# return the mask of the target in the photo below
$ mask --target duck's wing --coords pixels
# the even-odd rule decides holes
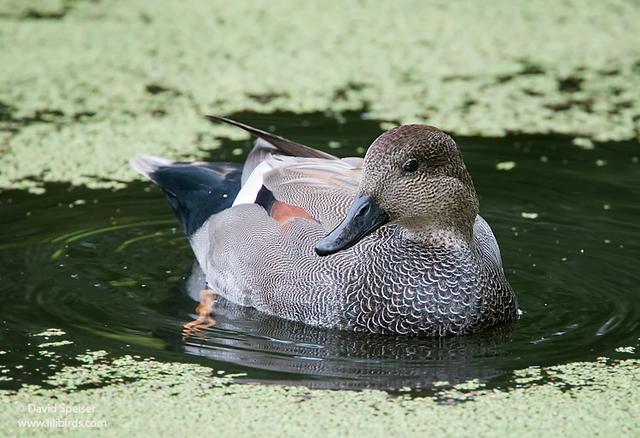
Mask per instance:
[[[347,158],[339,160],[307,159],[287,157],[274,157],[266,162],[274,166],[262,176],[264,190],[268,190],[278,202],[298,207],[308,213],[310,217],[319,222],[327,232],[333,229],[344,217],[356,193],[360,179],[362,167],[362,158]]]
[[[363,159],[359,158],[346,158],[340,159],[330,154],[224,117],[206,116],[209,121],[226,123],[240,128],[257,137],[257,142],[245,161],[242,174],[242,188],[233,205],[256,203],[262,206],[274,217],[281,221],[297,216],[317,221],[328,231],[337,225],[345,214],[359,184]]]
[[[320,223],[327,232],[334,228],[344,217],[358,187],[362,165],[362,158],[348,158],[336,160],[279,156],[269,156],[256,167],[243,186],[234,202],[234,206],[253,203],[261,205],[269,214],[280,222],[296,217],[311,219]]]

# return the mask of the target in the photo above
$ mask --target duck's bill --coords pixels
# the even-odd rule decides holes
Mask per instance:
[[[318,255],[323,256],[329,255],[351,247],[363,238],[376,230],[389,221],[389,215],[379,206],[374,198],[370,196],[362,196],[355,199],[345,218],[337,227],[321,240],[316,243],[315,251]]]

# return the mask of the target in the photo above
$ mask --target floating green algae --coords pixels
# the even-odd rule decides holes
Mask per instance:
[[[117,436],[134,431],[160,435],[210,432],[217,435],[246,436],[376,436],[422,436],[428,435],[467,436],[531,436],[549,433],[553,436],[633,435],[640,432],[640,390],[640,359],[615,361],[603,359],[596,362],[563,365],[542,369],[536,368],[518,371],[514,375],[522,384],[512,390],[484,389],[476,380],[444,390],[431,397],[413,398],[408,388],[397,397],[382,391],[319,391],[302,387],[264,386],[233,383],[233,377],[198,365],[160,362],[126,356],[110,360],[105,352],[88,352],[80,366],[67,367],[50,378],[44,386],[28,385],[17,391],[0,391],[0,430],[5,436],[48,435],[52,428],[29,426],[25,421],[66,421],[68,425],[74,420],[84,421],[103,436]],[[548,381],[543,384],[536,383],[544,373]],[[67,432],[70,425],[57,430]],[[77,390],[88,385],[89,389]]]
[[[240,111],[269,112],[276,110],[306,112],[330,109],[336,113],[366,107],[369,117],[403,123],[417,121],[433,124],[458,135],[502,135],[508,132],[565,133],[599,141],[639,138],[640,48],[633,37],[640,29],[640,3],[623,1],[519,1],[484,4],[477,2],[299,2],[282,0],[265,3],[198,0],[176,1],[0,0],[0,187],[35,189],[44,181],[62,181],[94,187],[119,186],[135,177],[125,162],[137,151],[179,158],[200,158],[219,145],[218,136],[240,136],[237,130],[209,126],[201,117],[205,113],[225,114]]]
[[[39,337],[43,337],[47,338],[57,336],[63,336],[67,333],[60,329],[56,328],[50,328],[40,332],[32,335],[32,336]]]
[[[70,345],[74,343],[71,341],[64,340],[62,341],[53,342],[49,342],[43,343],[38,345],[38,348],[57,347],[61,346]]]

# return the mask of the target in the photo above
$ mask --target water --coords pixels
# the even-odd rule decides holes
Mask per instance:
[[[43,197],[15,190],[0,194],[0,347],[0,363],[8,367],[22,366],[11,382],[0,382],[3,387],[37,383],[63,363],[74,363],[73,356],[88,349],[105,349],[112,355],[131,354],[163,360],[193,361],[248,375],[244,380],[306,384],[313,387],[354,388],[370,387],[393,389],[405,386],[429,388],[434,381],[459,382],[475,378],[494,386],[510,385],[510,371],[530,366],[544,366],[616,355],[615,347],[636,345],[640,334],[639,266],[640,254],[640,169],[636,143],[597,144],[595,150],[582,150],[566,138],[546,136],[513,136],[505,138],[457,138],[479,193],[482,213],[492,226],[500,244],[507,275],[518,296],[523,315],[516,324],[473,336],[443,339],[423,339],[344,333],[287,322],[221,301],[216,306],[216,325],[201,336],[182,337],[182,325],[194,317],[195,303],[191,297],[201,288],[197,272],[191,276],[193,258],[189,247],[160,192],[148,183],[137,182],[120,191],[83,189],[51,184]],[[269,115],[239,114],[232,116],[259,127],[274,128],[276,133],[342,155],[360,155],[358,151],[380,133],[377,123],[357,113],[343,115],[282,113]],[[53,363],[38,353],[37,344],[44,341],[31,335],[50,327],[61,328],[73,345],[55,349],[63,357]],[[226,142],[221,150],[212,152],[211,160],[243,160],[232,151],[239,147],[248,152],[250,142]],[[497,162],[516,162],[512,170],[497,170]],[[339,149],[331,149],[330,140],[340,141]]]

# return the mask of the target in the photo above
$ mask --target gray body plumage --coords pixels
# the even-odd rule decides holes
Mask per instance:
[[[283,222],[275,220],[264,206],[249,202],[238,204],[212,215],[189,238],[197,259],[205,274],[208,285],[216,293],[237,304],[253,307],[265,313],[318,326],[360,331],[430,336],[461,335],[516,319],[517,309],[515,296],[504,275],[498,245],[488,224],[479,215],[475,215],[470,238],[461,238],[457,231],[446,228],[428,228],[417,237],[400,223],[392,221],[380,227],[350,247],[325,257],[319,257],[314,251],[314,245],[341,222],[359,190],[364,164],[361,158],[309,157],[304,149],[297,158],[291,149],[282,155],[276,145],[262,137],[247,160],[249,168],[242,174],[241,198],[263,162],[269,167],[258,179],[263,189],[267,188],[276,200],[301,208],[313,218],[294,217]],[[131,163],[138,169],[146,158],[140,157]]]
[[[211,218],[194,237],[193,241],[210,242],[200,248],[194,244],[199,262],[206,273],[207,282],[213,290],[233,302],[254,308],[273,315],[314,325],[370,332],[427,335],[465,334],[514,319],[516,306],[514,295],[503,274],[495,239],[482,217],[477,218],[475,247],[451,242],[449,236],[435,236],[431,245],[418,245],[404,238],[398,226],[388,224],[349,249],[326,258],[320,258],[313,251],[313,244],[327,233],[321,225],[305,219],[296,219],[288,223],[286,230],[281,230],[259,205],[246,204],[234,207]],[[248,228],[234,227],[241,222]]]

